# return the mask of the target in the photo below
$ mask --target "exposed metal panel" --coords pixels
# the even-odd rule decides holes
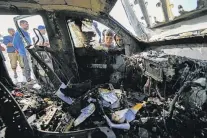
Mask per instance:
[[[55,5],[62,5],[66,4],[65,0],[33,0],[40,4],[44,4]]]
[[[57,11],[62,10],[67,11],[78,12],[82,12],[93,15],[97,15],[97,11],[92,11],[88,9],[84,8],[77,7],[64,5],[42,5],[42,9],[46,10],[47,11],[52,11],[56,10]]]
[[[39,9],[42,7],[38,4],[33,3],[19,2],[10,2],[0,1],[0,8],[3,7],[10,7],[8,6],[13,5],[17,7],[18,8],[30,8],[31,10],[34,9]]]
[[[64,1],[68,4],[67,5],[75,6],[76,7],[80,7],[84,8],[91,9],[91,0],[66,0]]]
[[[98,0],[91,0],[91,6],[94,11],[96,11],[100,9],[103,10],[106,5],[107,4],[100,0],[96,1]]]
[[[115,4],[117,0],[79,0],[32,0],[28,1],[22,0],[10,0],[9,2],[5,0],[6,1],[0,1],[0,7],[5,6],[13,5],[17,7],[18,8],[31,8],[31,10],[36,9],[36,7],[46,6],[46,8],[44,7],[43,9],[51,11],[52,10],[64,10],[77,9],[84,10],[81,12],[85,12],[85,10],[90,11],[96,12],[100,12],[109,13]]]

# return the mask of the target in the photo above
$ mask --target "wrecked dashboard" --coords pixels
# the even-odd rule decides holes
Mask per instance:
[[[105,81],[95,82],[98,78],[85,80],[78,83],[72,80],[66,84],[62,83],[58,90],[48,93],[39,90],[31,89],[21,84],[11,92],[1,83],[1,105],[2,122],[1,128],[8,126],[6,130],[6,136],[11,138],[13,133],[20,136],[29,137],[88,137],[119,138],[124,137],[137,138],[182,137],[188,138],[192,137],[203,138],[207,136],[207,117],[206,111],[207,107],[206,78],[206,73],[207,61],[197,60],[172,55],[168,55],[162,52],[150,51],[131,56],[119,55],[123,58],[124,70],[113,70],[113,72],[108,72],[108,77]],[[101,80],[103,76],[99,78]]]

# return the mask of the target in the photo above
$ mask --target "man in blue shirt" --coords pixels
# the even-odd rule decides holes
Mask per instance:
[[[12,28],[8,28],[8,32],[9,34],[8,36],[4,36],[3,38],[3,42],[6,46],[7,47],[7,51],[10,61],[11,67],[14,72],[14,78],[17,78],[18,77],[17,74],[16,70],[17,66],[17,61],[18,61],[20,66],[22,69],[23,71],[24,66],[23,62],[13,46],[13,39],[15,32],[16,31]]]
[[[32,84],[34,83],[31,78],[31,70],[30,68],[28,59],[25,47],[26,46],[29,44],[24,43],[20,34],[21,33],[17,31],[14,36],[13,43],[14,47],[18,52],[23,61],[24,65],[24,72],[26,79],[28,83],[28,84]],[[21,20],[20,23],[20,27],[22,28],[20,28],[27,41],[27,43],[28,41],[30,46],[31,44],[31,39],[29,33],[27,32],[29,28],[29,25],[27,21],[25,20]]]

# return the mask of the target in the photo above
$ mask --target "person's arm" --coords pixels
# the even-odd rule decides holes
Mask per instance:
[[[1,51],[5,51],[5,49],[0,43],[0,49]]]
[[[12,47],[14,45],[10,42],[6,45]]]
[[[3,38],[3,43],[7,46],[13,46],[12,42],[10,42],[10,41],[6,36],[4,37]]]
[[[17,31],[14,36],[13,42],[13,46],[18,53],[19,42],[20,40],[20,36]]]

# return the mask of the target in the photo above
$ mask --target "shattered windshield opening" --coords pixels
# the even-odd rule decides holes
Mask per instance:
[[[154,1],[146,0],[129,0],[129,4],[131,9],[134,14],[134,15],[131,14],[143,28],[144,29],[148,28],[150,30],[144,30],[145,34],[147,34],[148,38],[147,42],[148,41],[155,41],[175,39],[191,37],[200,36],[202,36],[206,34],[206,28],[207,24],[206,17],[201,13],[206,10],[207,1],[203,0],[191,0],[190,2],[187,0],[181,0],[183,1],[175,0],[152,0]],[[142,38],[140,39],[145,40],[137,33],[136,32],[137,37]],[[170,23],[174,23],[172,22],[178,23],[175,25],[170,25]],[[183,21],[186,19],[189,18],[187,22]],[[134,23],[136,22],[132,21],[130,21]],[[132,28],[136,29],[135,27]]]
[[[126,29],[134,35],[136,36],[136,34],[128,19],[123,6],[121,0],[117,0],[117,1],[113,9],[111,10],[110,15],[122,25]]]

